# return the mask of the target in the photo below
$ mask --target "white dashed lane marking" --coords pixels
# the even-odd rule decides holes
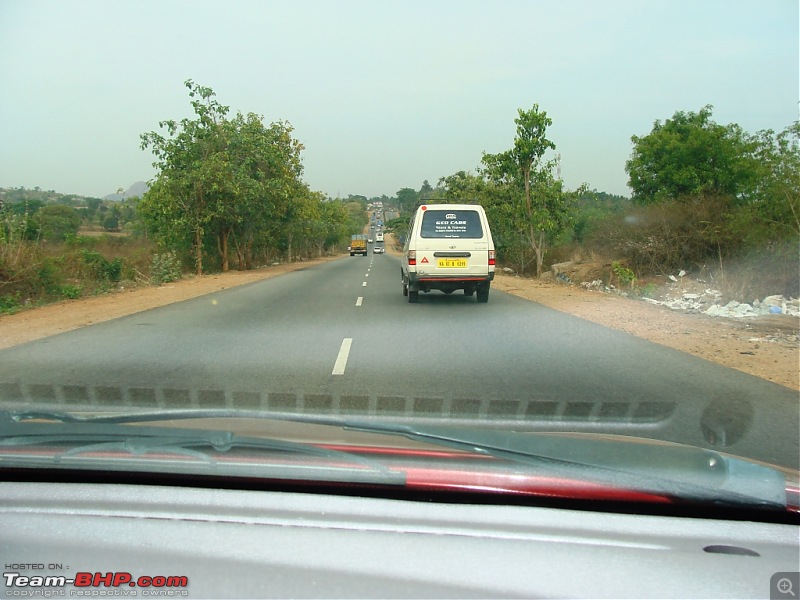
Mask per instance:
[[[352,342],[352,338],[344,338],[333,368],[332,375],[340,375],[344,374]]]

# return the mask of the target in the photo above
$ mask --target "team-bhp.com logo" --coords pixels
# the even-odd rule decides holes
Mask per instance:
[[[188,596],[188,577],[182,576],[142,575],[135,578],[130,572],[76,572],[73,578],[60,575],[24,575],[18,572],[4,572],[3,577],[6,588],[5,595],[12,597],[46,597],[67,596],[116,597],[129,596],[164,597]],[[64,589],[71,585],[74,589]]]

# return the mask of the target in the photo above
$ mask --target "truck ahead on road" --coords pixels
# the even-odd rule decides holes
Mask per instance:
[[[367,243],[367,236],[364,234],[357,234],[351,236],[350,251],[350,256],[354,256],[356,254],[361,254],[366,257],[368,248]]]

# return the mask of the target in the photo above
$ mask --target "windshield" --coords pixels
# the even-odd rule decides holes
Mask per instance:
[[[578,501],[600,508],[687,505],[739,508],[753,517],[797,512],[800,451],[798,324],[800,320],[800,126],[798,122],[798,5],[793,3],[551,1],[367,3],[363,2],[101,3],[81,0],[68,3],[0,2],[0,79],[3,83],[0,165],[0,468],[9,478],[163,476],[219,487],[305,485],[332,493],[395,494],[399,489],[498,502]]]

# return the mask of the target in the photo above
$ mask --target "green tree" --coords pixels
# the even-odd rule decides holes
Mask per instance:
[[[320,203],[321,221],[325,227],[325,237],[317,239],[319,254],[321,256],[324,250],[334,247],[343,242],[349,239],[350,231],[348,215],[343,203],[338,201],[325,200],[324,198],[320,198]]]
[[[320,203],[319,198],[316,194],[312,194],[307,188],[298,188],[290,202],[282,220],[282,230],[285,243],[288,262],[292,262],[296,256],[294,252],[298,249],[305,249],[309,242],[316,239],[325,239],[325,233],[322,229]]]
[[[107,231],[118,231],[120,222],[119,221],[119,215],[112,213],[105,217],[102,224],[103,228]]]
[[[507,205],[496,210],[519,236],[524,236],[535,256],[537,278],[541,276],[545,255],[550,241],[567,227],[570,221],[570,194],[565,193],[562,182],[553,177],[554,162],[544,160],[544,153],[555,148],[555,144],[546,137],[546,132],[552,121],[545,112],[540,110],[536,103],[529,111],[518,109],[518,116],[515,120],[516,132],[513,148],[508,151],[497,154],[483,154],[483,176],[490,181],[499,193],[500,201]]]
[[[160,122],[159,126],[167,131],[168,138],[154,131],[140,135],[142,149],[150,148],[157,159],[152,165],[157,169],[156,177],[140,206],[145,216],[153,221],[156,230],[171,247],[188,242],[194,251],[195,270],[198,275],[203,274],[204,240],[205,230],[216,215],[214,196],[225,189],[227,181],[224,175],[225,160],[221,150],[220,124],[230,109],[214,99],[215,93],[209,88],[197,85],[188,79],[185,83],[197,119],[183,119],[180,123],[170,120]]]
[[[347,215],[347,235],[348,237],[353,234],[361,233],[368,220],[366,208],[361,202],[346,200],[342,201],[343,208]]]
[[[750,216],[769,226],[776,237],[800,237],[800,121],[797,121],[777,134],[770,130],[759,132],[756,137],[758,146],[756,153],[756,157],[760,170],[760,177],[748,212]]]
[[[229,268],[229,247],[233,240],[241,268],[251,262],[254,249],[269,245],[268,236],[274,236],[300,184],[302,145],[291,137],[292,127],[283,121],[265,128],[262,117],[251,113],[227,118],[229,108],[216,101],[214,91],[188,80],[186,84],[196,118],[161,122],[160,127],[167,130],[167,137],[152,131],[141,136],[143,149],[151,148],[156,158],[157,176],[138,207],[148,226],[168,248],[175,250],[191,249],[196,272],[202,275],[204,257],[212,252],[223,271]]]
[[[417,198],[421,201],[427,200],[432,197],[434,190],[426,178],[423,183],[420,189],[417,193]]]
[[[401,188],[396,194],[397,204],[400,212],[410,213],[414,208],[418,200],[418,194],[413,188]]]
[[[268,245],[283,233],[275,225],[284,222],[292,200],[304,186],[300,183],[302,164],[300,156],[303,146],[292,137],[292,126],[287,122],[278,122],[266,127],[261,117],[253,113],[245,115],[238,113],[235,118],[224,123],[228,141],[226,145],[227,165],[231,185],[225,197],[221,198],[218,211],[212,226],[223,271],[228,270],[229,240],[233,240],[241,269],[253,262],[253,248]]]
[[[672,199],[683,200],[705,196],[727,197],[730,201],[748,201],[758,178],[758,164],[754,156],[757,145],[737,124],[723,126],[712,121],[712,106],[706,105],[698,112],[676,112],[673,117],[663,122],[656,120],[650,133],[642,137],[632,136],[633,152],[625,167],[629,177],[629,187],[633,190],[632,200],[642,205]]]
[[[25,215],[33,215],[46,204],[43,201],[34,199],[35,200],[24,200],[7,203],[9,208],[14,214]]]
[[[87,209],[87,221],[92,222],[96,215],[98,208],[102,204],[102,200],[98,198],[86,198],[85,202]]]
[[[42,207],[33,215],[33,221],[38,231],[39,238],[45,241],[56,242],[64,241],[67,237],[76,235],[81,221],[80,213],[72,207],[61,204],[54,204]]]

